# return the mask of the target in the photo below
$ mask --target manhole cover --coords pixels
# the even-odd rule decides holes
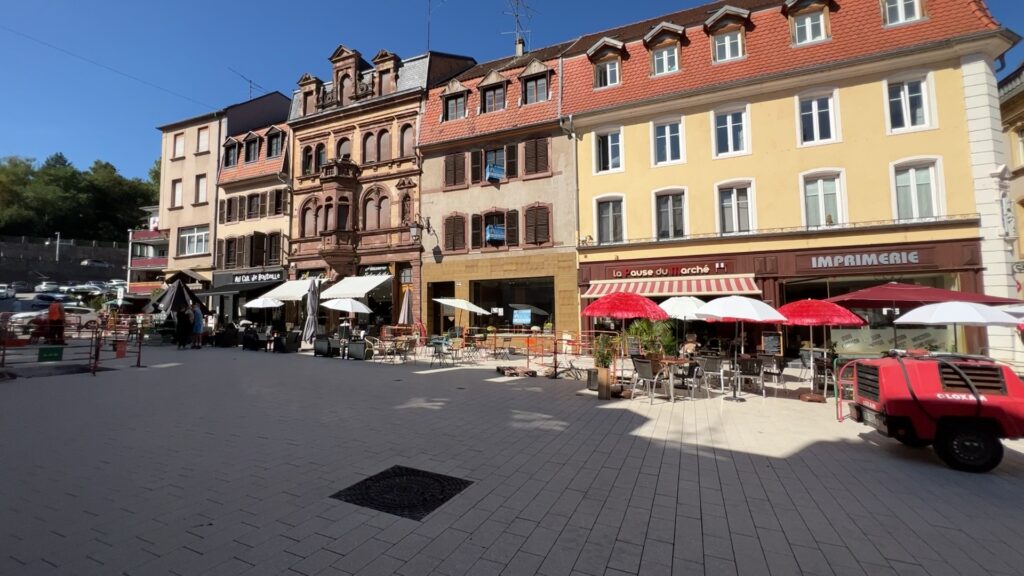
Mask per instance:
[[[418,521],[426,516],[472,484],[471,481],[426,471],[399,466],[393,467],[359,482],[332,495],[331,497],[346,502]]]

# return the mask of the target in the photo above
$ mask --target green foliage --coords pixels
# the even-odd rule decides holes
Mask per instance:
[[[647,355],[661,355],[674,352],[675,338],[672,332],[672,323],[665,320],[653,321],[642,319],[633,322],[626,330],[626,335],[636,338]]]
[[[614,356],[614,352],[616,345],[615,339],[609,335],[605,334],[601,334],[594,339],[593,346],[593,354],[595,366],[606,368],[610,367]]]
[[[140,207],[157,203],[158,189],[152,182],[125,178],[109,163],[97,160],[87,171],[78,170],[61,153],[50,156],[38,168],[32,159],[13,157],[0,158],[0,234],[48,237],[59,231],[63,237],[87,240],[124,240],[127,229],[138,227],[144,215]]]

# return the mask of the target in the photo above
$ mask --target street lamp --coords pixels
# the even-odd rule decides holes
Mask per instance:
[[[428,234],[432,234],[433,230],[430,224],[430,218],[426,217],[423,221],[418,214],[413,221],[409,225],[410,234],[413,241],[419,241],[422,236],[422,232],[424,231]]]
[[[60,236],[60,232],[56,232],[56,236],[55,257],[55,261],[59,261]],[[49,238],[45,243],[47,245],[51,244]]]

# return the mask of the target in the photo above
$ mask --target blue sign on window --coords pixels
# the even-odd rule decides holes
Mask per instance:
[[[531,311],[528,309],[514,309],[513,312],[513,325],[527,325],[531,324]]]
[[[503,179],[505,173],[504,166],[495,164],[487,164],[485,172],[485,179],[489,181],[499,181]]]
[[[485,240],[488,242],[505,242],[505,227],[501,225],[488,225],[485,229]]]

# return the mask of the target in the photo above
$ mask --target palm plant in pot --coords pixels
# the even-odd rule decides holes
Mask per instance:
[[[593,353],[595,368],[597,371],[597,381],[599,396],[600,399],[610,399],[610,367],[613,361],[616,344],[615,340],[611,335],[603,334],[598,336],[594,339],[593,346]]]
[[[656,374],[661,368],[661,361],[667,350],[671,350],[674,345],[674,337],[671,322],[664,320],[652,321],[645,319],[641,319],[632,323],[626,330],[627,336],[633,337],[638,341],[646,359],[651,361],[652,369]]]

